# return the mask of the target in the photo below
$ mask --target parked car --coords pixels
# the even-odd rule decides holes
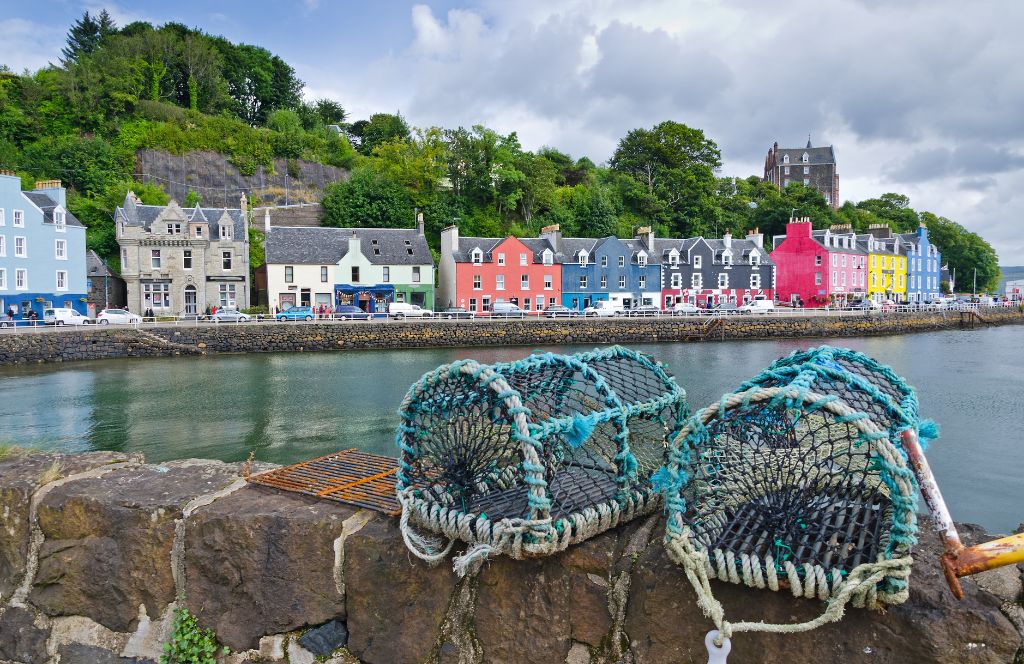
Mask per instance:
[[[529,313],[522,309],[516,304],[508,302],[496,302],[492,305],[491,314],[492,317],[505,318],[525,318]]]
[[[439,313],[437,317],[442,317],[446,319],[473,319],[477,315],[463,307],[447,307],[444,311]]]
[[[105,309],[99,314],[96,319],[97,324],[105,325],[112,324],[132,324],[136,325],[142,323],[142,317],[123,309]]]
[[[712,312],[717,315],[734,315],[739,313],[737,305],[732,302],[721,302],[712,308]]]
[[[738,308],[739,313],[759,313],[766,314],[774,310],[774,301],[763,295],[757,295],[749,302]]]
[[[857,311],[865,311],[880,310],[881,306],[878,302],[868,299],[862,299],[850,303],[847,307],[848,310]]]
[[[567,317],[576,317],[582,315],[579,311],[565,306],[555,304],[557,305],[552,305],[543,311],[543,315],[548,318]]]
[[[354,305],[340,305],[334,309],[333,318],[341,320],[367,320],[371,318],[371,314],[365,311],[359,307]]]
[[[681,301],[675,304],[670,311],[672,315],[699,315],[702,310],[694,304]]]
[[[297,321],[299,320],[312,321],[315,315],[311,306],[294,306],[278,313],[275,317],[277,321]]]
[[[237,309],[218,309],[218,311],[210,317],[210,320],[216,323],[225,322],[247,322],[251,320],[251,316],[242,313]]]
[[[418,305],[402,302],[391,302],[388,308],[388,314],[398,319],[402,319],[408,317],[428,318],[434,315],[432,310],[423,308]]]
[[[658,317],[662,313],[658,306],[650,304],[634,307],[625,311],[626,316],[635,317]]]
[[[618,303],[607,300],[597,300],[584,309],[584,315],[590,317],[608,317],[622,315],[625,309]]]
[[[86,325],[93,322],[90,318],[70,308],[50,308],[44,310],[43,317],[44,324],[60,326],[67,325]]]

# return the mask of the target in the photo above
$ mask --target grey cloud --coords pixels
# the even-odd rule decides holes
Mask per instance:
[[[985,178],[974,178],[961,180],[957,188],[964,191],[971,191],[980,192],[989,190],[998,185],[995,178],[987,177]]]
[[[953,148],[939,147],[935,148],[914,150],[905,158],[886,170],[886,174],[895,181],[909,183],[921,182],[949,176],[962,175],[974,178],[980,176],[1018,170],[1024,168],[1024,155],[1003,147],[995,147],[975,143],[971,143]]]

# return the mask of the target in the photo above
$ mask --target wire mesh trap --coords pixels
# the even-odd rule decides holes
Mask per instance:
[[[575,355],[536,353],[520,361],[486,365],[467,359],[440,367],[413,384],[402,404],[397,441],[402,453],[396,491],[403,508],[402,530],[409,548],[419,557],[436,562],[445,556],[457,538],[472,546],[454,565],[461,575],[490,555],[505,554],[518,558],[550,554],[659,507],[660,496],[649,480],[664,462],[667,440],[677,432],[686,416],[685,393],[659,363],[648,356],[618,346]],[[438,539],[417,535],[414,525],[452,540],[443,549]]]
[[[823,346],[783,358],[721,400],[692,414],[670,444],[666,469],[654,479],[665,488],[668,513],[666,544],[670,557],[685,569],[705,613],[715,621],[721,639],[736,631],[802,631],[841,617],[846,603],[870,607],[905,602],[911,562],[910,551],[916,540],[916,482],[899,442],[901,432],[911,429],[924,439],[936,437],[935,425],[918,421],[915,391],[890,369],[861,354]],[[787,587],[796,596],[831,600],[821,617],[798,625],[768,625],[758,622],[728,623],[708,584],[711,578],[775,591]]]

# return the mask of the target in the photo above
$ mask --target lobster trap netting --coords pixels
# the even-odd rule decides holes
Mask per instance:
[[[794,595],[832,600],[820,621],[838,619],[847,600],[860,607],[905,602],[911,549],[916,540],[916,482],[900,445],[900,435],[908,429],[934,437],[933,427],[918,422],[915,392],[891,370],[858,353],[825,347],[785,357],[717,402],[693,414],[670,444],[668,465],[655,481],[666,488],[668,515],[666,542],[670,557],[683,566],[696,589],[702,606],[724,632],[772,627],[786,632],[809,626],[766,626],[760,623],[727,624],[707,582],[710,578],[775,590],[788,587]]]
[[[654,511],[661,500],[649,479],[664,463],[667,442],[685,420],[685,393],[659,363],[648,356],[619,347],[574,355],[535,354],[516,362],[482,365],[468,359],[440,367],[413,384],[402,404],[397,441],[401,451],[397,490],[403,509],[403,533],[411,549],[427,558],[442,558],[434,543],[415,536],[408,524],[475,546],[468,563],[500,552],[519,557],[551,553],[588,538],[634,516]]]

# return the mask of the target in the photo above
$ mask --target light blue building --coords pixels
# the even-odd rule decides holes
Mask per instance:
[[[912,303],[933,301],[942,296],[940,284],[941,280],[941,253],[936,246],[930,243],[926,226],[921,224],[916,233],[901,234],[900,238],[906,247],[907,267],[907,301]]]
[[[42,321],[44,308],[65,306],[87,314],[86,229],[66,208],[66,191],[57,180],[38,182],[34,191],[22,191],[20,177],[4,170],[0,175],[0,316],[13,310],[16,319],[22,319],[33,309]]]

